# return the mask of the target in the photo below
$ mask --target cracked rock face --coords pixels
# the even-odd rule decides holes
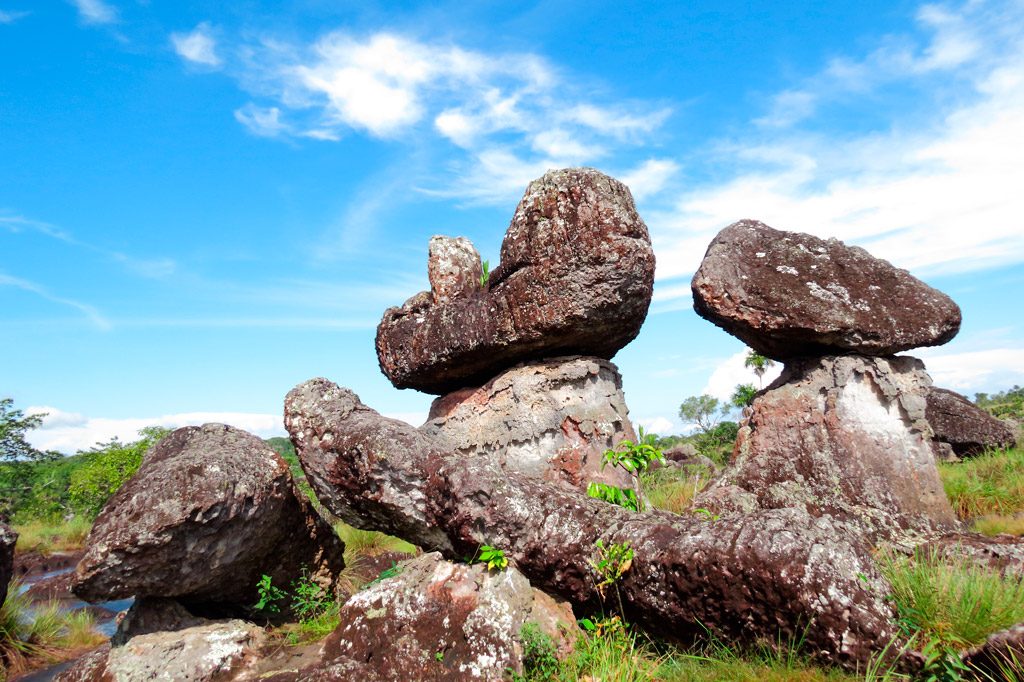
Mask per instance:
[[[401,307],[387,309],[377,331],[376,346],[381,369],[396,387],[441,394],[486,382],[501,371],[525,360],[562,355],[591,355],[608,359],[636,336],[646,316],[652,293],[655,260],[647,228],[638,214],[627,186],[593,169],[577,168],[550,172],[530,184],[515,213],[501,248],[501,261],[484,289],[468,287],[468,274],[455,277],[459,283],[450,287],[438,273],[452,269],[441,266],[440,249],[431,254],[431,293],[416,294]],[[452,262],[467,263],[473,259],[469,256],[452,256]],[[454,255],[458,250],[450,240],[443,250]]]
[[[936,346],[947,342],[958,333],[962,317],[958,306],[947,296],[900,269],[858,247],[850,247],[835,239],[823,240],[807,234],[779,231],[755,220],[744,220],[726,227],[714,238],[692,282],[695,312],[745,342],[759,353],[777,360],[848,352],[876,356],[889,355],[920,346]]]
[[[532,588],[526,578],[513,567],[489,573],[482,564],[470,565],[448,562],[435,552],[401,563],[399,574],[354,595],[341,609],[339,626],[324,644],[324,664],[300,674],[300,678],[316,680],[347,679],[364,668],[375,678],[394,680],[504,680],[508,669],[521,673],[523,651],[518,635],[525,622],[533,622],[567,648],[566,634],[577,629],[571,607]]]
[[[321,518],[295,486],[286,462],[258,437],[221,423],[175,430],[147,453],[138,472],[111,498],[95,522],[86,543],[86,552],[77,567],[71,590],[89,602],[131,597],[174,597],[186,605],[251,606],[257,599],[256,585],[262,575],[271,575],[275,584],[287,584],[306,567],[315,581],[331,590],[343,566],[343,545],[327,522]]]
[[[618,370],[612,362],[592,357],[569,357],[526,363],[503,372],[480,388],[460,390],[434,400],[427,422],[419,430],[444,442],[448,450],[464,455],[484,455],[498,460],[503,467],[583,489],[593,480],[626,488],[632,486],[632,479],[622,468],[611,466],[602,469],[602,454],[623,439],[637,440],[628,416]]]
[[[908,531],[953,530],[956,518],[944,493],[931,450],[931,431],[925,418],[925,398],[931,382],[920,361],[910,357],[874,358],[850,355],[789,362],[780,378],[754,400],[749,414],[741,424],[733,457],[720,479],[698,496],[695,505],[736,513],[758,509],[804,507],[813,515],[827,514],[857,522],[871,537],[890,537]]]
[[[926,416],[935,434],[935,440],[939,443],[947,444],[955,455],[960,458],[973,456],[981,453],[988,449],[1011,447],[1015,441],[1014,433],[1006,424],[979,408],[963,396],[950,390],[932,387],[927,396]]]
[[[15,550],[15,546],[18,538],[18,534],[6,524],[0,521],[0,605],[2,605],[6,599],[9,584],[13,574],[13,566]]]

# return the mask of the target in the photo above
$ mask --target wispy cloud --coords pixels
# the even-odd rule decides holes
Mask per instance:
[[[713,371],[701,392],[710,395],[722,401],[728,402],[737,386],[743,384],[752,384],[756,387],[767,386],[782,372],[782,363],[776,363],[768,368],[760,381],[752,369],[744,366],[748,350],[743,350],[720,362]]]
[[[201,22],[189,33],[171,33],[171,40],[176,52],[184,59],[192,63],[210,67],[218,67],[223,63],[217,52],[217,44],[210,25],[206,22]]]
[[[94,326],[101,330],[110,330],[112,325],[95,307],[72,299],[55,295],[39,284],[23,279],[0,273],[0,286],[7,286],[31,293],[50,302],[73,308],[87,317]]]
[[[108,24],[118,22],[118,13],[115,7],[101,0],[69,0],[76,8],[82,21],[89,24]]]
[[[996,348],[959,351],[944,347],[940,348],[916,349],[909,353],[923,360],[935,386],[952,389],[971,394],[975,392],[1001,390],[1013,385],[1024,384],[1024,348]]]
[[[30,12],[24,11],[18,11],[4,10],[0,9],[0,25],[5,24],[11,24],[30,14]]]
[[[957,10],[927,5],[917,14],[921,27],[931,37],[922,44],[892,36],[864,59],[832,60],[797,98],[792,89],[782,92],[771,115],[788,125],[801,122],[805,127],[755,130],[745,137],[719,142],[708,154],[732,172],[725,181],[695,186],[669,208],[647,214],[659,257],[659,279],[688,278],[697,267],[709,240],[720,228],[743,217],[758,218],[777,228],[839,238],[863,246],[876,255],[923,276],[981,270],[1024,261],[1024,193],[1024,168],[1016,141],[1024,141],[1024,10],[1019,3],[996,4],[968,3]],[[874,93],[876,99],[885,99],[880,89],[888,83],[917,88],[913,106],[895,107],[873,131],[856,134],[828,127],[828,118],[809,118],[823,102],[839,100],[839,93]],[[858,110],[854,100],[841,102],[847,117]]]

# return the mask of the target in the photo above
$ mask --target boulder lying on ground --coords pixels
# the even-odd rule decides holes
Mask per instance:
[[[857,247],[849,247],[835,239],[823,240],[807,234],[779,231],[755,220],[744,220],[726,227],[715,237],[691,283],[696,313],[737,337],[759,353],[776,360],[851,352],[867,355],[884,356],[921,346],[941,345],[957,335],[961,321],[960,309],[950,298],[907,273]]]
[[[598,358],[576,356],[525,363],[505,371],[479,388],[460,390],[434,400],[427,422],[419,430],[442,441],[445,450],[468,456],[487,456],[495,459],[507,468],[584,489],[591,480],[623,487],[631,485],[629,474],[619,467],[603,467],[603,453],[625,438],[636,441],[636,436],[629,421],[619,373],[614,364]]]
[[[720,514],[745,514],[753,510],[802,507],[814,515],[826,514],[856,522],[871,539],[893,538],[910,531],[925,533],[955,530],[957,521],[943,489],[931,450],[931,432],[925,416],[925,398],[931,382],[920,361],[910,357],[876,358],[851,355],[798,360],[788,363],[779,379],[755,399],[739,430],[733,457],[722,475],[696,499],[694,504]]]
[[[400,536],[451,557],[471,555],[484,543],[499,548],[534,585],[586,609],[598,608],[601,598],[590,563],[596,557],[596,542],[632,545],[636,557],[617,586],[628,620],[655,627],[665,637],[684,639],[707,631],[729,641],[802,637],[812,657],[853,668],[884,651],[899,634],[894,611],[887,599],[889,588],[874,566],[868,543],[826,515],[813,516],[802,508],[757,511],[745,516],[715,520],[658,513],[637,514],[521,473],[509,471],[487,458],[468,458],[447,452],[432,438],[399,421],[386,419],[361,403],[353,393],[324,379],[313,379],[291,390],[285,401],[285,422],[310,481],[324,505],[340,517]]]
[[[993,537],[989,537],[976,533],[951,533],[932,539],[917,548],[919,554],[926,557],[935,557],[953,562],[974,565],[1004,575],[1024,579],[1024,538],[1004,534]]]
[[[651,298],[655,262],[648,232],[625,185],[593,169],[577,168],[550,172],[531,183],[517,208],[501,248],[501,262],[481,289],[467,292],[466,285],[478,271],[462,248],[433,249],[430,269],[433,292],[415,295],[401,307],[387,309],[377,331],[376,346],[381,369],[395,386],[439,394],[486,382],[502,370],[524,361],[560,355],[591,355],[608,359],[636,336],[645,318]],[[441,253],[460,255],[447,258],[443,267],[438,263]],[[469,272],[451,273],[460,268]]]
[[[343,565],[343,543],[295,486],[286,462],[258,437],[220,423],[175,430],[147,453],[136,475],[122,486],[104,507],[86,541],[86,552],[77,567],[72,589],[81,598],[93,602],[130,597],[172,597],[194,607],[249,607],[257,601],[257,584],[262,575],[270,575],[276,584],[286,584],[306,570],[311,579],[331,591]]]
[[[489,572],[483,564],[470,565],[448,562],[433,552],[399,564],[399,573],[351,597],[340,610],[340,625],[325,641],[323,662],[299,674],[302,680],[344,680],[371,675],[382,679],[449,680],[502,680],[509,670],[522,674],[521,627],[530,621],[564,647],[572,646],[566,636],[577,628],[571,607],[532,588],[526,578],[515,568]]]
[[[933,430],[935,442],[948,445],[954,455],[959,458],[974,456],[990,449],[1011,447],[1015,441],[1014,433],[1006,424],[975,405],[965,397],[951,390],[932,387],[927,396],[926,416]]]

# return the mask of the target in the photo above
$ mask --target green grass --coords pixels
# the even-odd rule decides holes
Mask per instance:
[[[62,612],[58,604],[54,602],[33,604],[27,595],[20,593],[20,583],[16,580],[11,582],[7,599],[0,610],[0,672],[5,676],[18,674],[37,667],[72,658],[85,649],[92,648],[107,639],[95,630],[95,621],[88,611]]]
[[[1024,448],[1015,448],[1004,451],[991,451],[961,462],[939,464],[939,470],[947,496],[959,517],[965,519],[994,514],[1006,515],[1024,512]]]
[[[892,586],[894,600],[902,619],[911,633],[920,633],[923,637],[957,649],[981,644],[990,634],[1024,621],[1024,577],[1002,576],[997,572],[956,560],[941,559],[934,555],[898,556],[889,552],[881,552],[878,557],[879,567]]]
[[[680,514],[689,509],[694,496],[712,478],[712,473],[707,467],[692,465],[681,469],[671,466],[666,466],[644,474],[641,478],[641,487],[653,508]]]
[[[30,552],[38,552],[44,554],[49,554],[62,551],[75,551],[83,548],[85,540],[92,525],[92,520],[78,515],[73,520],[66,522],[59,521],[55,522],[36,520],[14,525],[14,530],[19,533],[16,549],[19,553]]]
[[[972,529],[976,532],[989,536],[995,536],[1001,534],[1007,534],[1017,536],[1024,536],[1024,512],[1010,515],[996,514],[987,515],[973,520]]]

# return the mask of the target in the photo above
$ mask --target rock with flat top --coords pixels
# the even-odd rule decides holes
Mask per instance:
[[[965,397],[951,390],[933,387],[927,395],[927,418],[935,434],[935,441],[939,444],[946,444],[958,459],[977,455],[987,450],[1011,447],[1015,442],[1014,433],[1006,424],[975,405]]]
[[[723,229],[713,240],[692,282],[695,312],[735,336],[762,355],[778,360],[850,352],[883,357],[920,346],[936,346],[947,342],[958,333],[962,317],[958,306],[946,295],[861,248],[833,239],[824,240],[807,234],[776,230],[756,220],[742,220]]]

